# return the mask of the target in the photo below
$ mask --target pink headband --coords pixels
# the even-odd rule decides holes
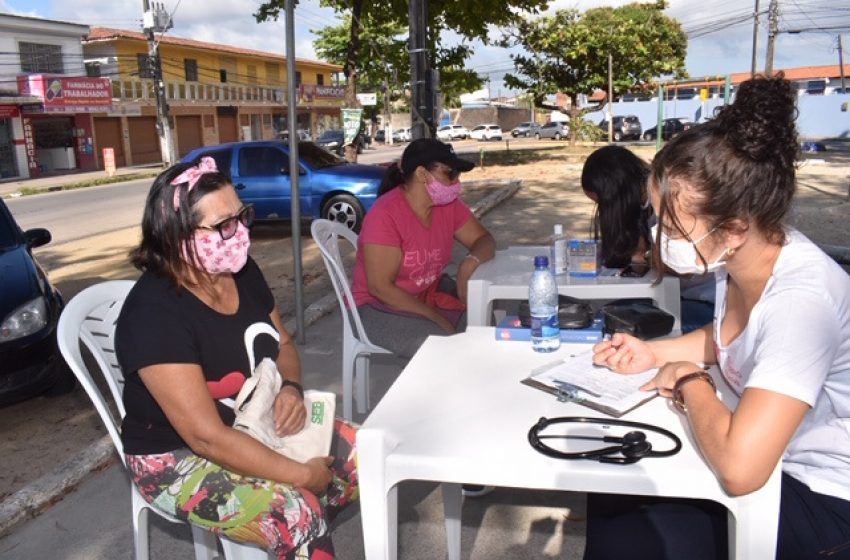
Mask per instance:
[[[173,205],[175,211],[179,210],[180,202],[180,185],[186,183],[187,185],[186,191],[187,195],[195,186],[202,175],[218,171],[215,160],[207,156],[201,159],[197,166],[187,169],[172,181],[171,185],[175,186],[173,198]]]

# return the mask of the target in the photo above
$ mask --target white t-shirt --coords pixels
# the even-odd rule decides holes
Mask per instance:
[[[727,274],[718,271],[714,331],[714,340],[718,363],[725,379],[739,395],[748,387],[760,388],[797,398],[811,406],[783,455],[783,470],[809,486],[812,491],[850,500],[850,276],[806,237],[795,230],[788,230],[788,242],[783,247],[762,295],[752,310],[746,328],[725,348],[720,345],[720,318],[725,315]]]

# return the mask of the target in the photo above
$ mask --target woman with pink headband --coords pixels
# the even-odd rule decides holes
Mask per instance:
[[[207,156],[196,165],[179,164],[164,171],[153,183],[144,211],[141,243],[131,254],[132,263],[144,272],[125,301],[116,328],[116,353],[125,376],[122,440],[132,480],[146,500],[161,511],[235,540],[256,543],[284,560],[306,544],[311,558],[334,558],[329,532],[330,521],[341,508],[357,498],[357,476],[354,464],[354,428],[336,421],[333,456],[313,458],[303,463],[287,458],[233,427],[234,412],[218,400],[235,396],[251,373],[249,351],[258,363],[265,358],[274,360],[283,379],[272,413],[278,435],[295,434],[306,425],[298,352],[282,323],[273,296],[257,264],[248,256],[253,209],[241,203],[228,177]],[[271,326],[280,334],[280,341],[265,333],[256,337],[253,349],[245,350],[245,331],[258,324]]]

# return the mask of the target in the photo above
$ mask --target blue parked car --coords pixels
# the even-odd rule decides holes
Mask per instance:
[[[377,198],[378,188],[386,172],[385,166],[353,164],[311,142],[299,142],[300,180],[300,210],[303,218],[323,218],[343,223],[355,231],[359,231],[365,214]],[[270,140],[231,143],[194,149],[181,160],[189,163],[205,156],[213,157],[221,171],[229,173],[241,201],[254,205],[257,220],[290,220],[291,193],[288,144],[282,141]]]
[[[0,199],[0,303],[0,404],[5,405],[46,392],[52,395],[67,393],[75,387],[76,379],[58,352],[56,337],[57,322],[64,304],[61,295],[49,281],[45,273],[33,257],[32,249],[50,243],[51,233],[39,227],[22,232],[5,203]]]

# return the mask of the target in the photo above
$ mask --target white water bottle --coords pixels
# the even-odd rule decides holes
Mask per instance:
[[[558,275],[567,274],[569,269],[568,252],[569,241],[563,232],[563,228],[562,224],[555,224],[550,246],[550,263],[553,274]]]
[[[529,286],[529,307],[531,319],[531,340],[532,348],[538,352],[551,352],[557,350],[560,346],[560,335],[558,321],[558,290],[556,280],[549,267],[548,256],[535,256],[534,261],[534,269]]]

